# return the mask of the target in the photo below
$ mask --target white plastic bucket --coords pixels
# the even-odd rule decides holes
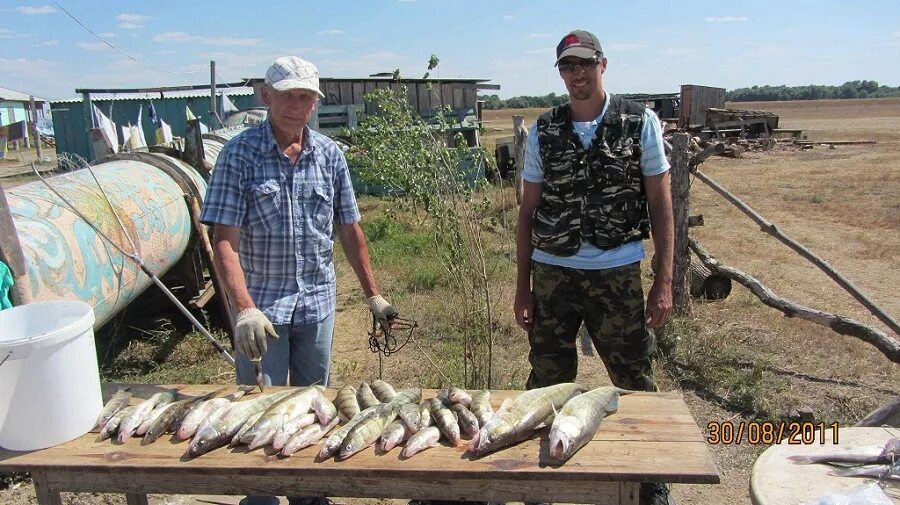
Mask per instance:
[[[102,397],[93,331],[94,315],[91,306],[79,301],[49,301],[29,304],[0,311],[0,418],[0,447],[10,450],[24,451],[41,449],[72,440],[88,432],[94,426],[102,408]]]

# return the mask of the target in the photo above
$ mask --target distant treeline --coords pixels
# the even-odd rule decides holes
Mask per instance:
[[[742,88],[726,91],[726,100],[739,102],[834,99],[869,98],[896,97],[900,95],[900,87],[884,86],[873,80],[858,80],[846,82],[839,86],[812,85],[802,86],[755,86],[748,88]],[[501,99],[496,95],[480,95],[477,99],[485,101],[485,109],[491,110],[513,108],[547,108],[562,104],[568,101],[568,94],[557,95],[553,92],[543,96],[518,96],[506,99]]]

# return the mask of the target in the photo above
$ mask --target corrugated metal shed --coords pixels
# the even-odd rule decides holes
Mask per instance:
[[[171,126],[173,135],[183,137],[187,130],[186,108],[189,107],[193,113],[209,126],[209,112],[210,96],[209,91],[171,91],[161,92],[108,94],[100,93],[91,93],[91,102],[120,127],[136,121],[142,107],[142,126],[147,140],[155,139],[155,129],[148,117],[149,104],[152,102],[159,117]],[[51,108],[56,139],[57,154],[73,153],[90,160],[91,153],[88,118],[82,98],[64,100],[52,101]],[[250,88],[223,90],[229,99],[240,109],[256,106],[256,100]]]

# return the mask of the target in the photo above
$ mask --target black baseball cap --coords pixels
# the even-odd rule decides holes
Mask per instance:
[[[575,30],[563,37],[557,46],[556,51],[557,59],[555,65],[559,64],[560,60],[566,57],[575,57],[585,59],[603,58],[603,52],[600,43],[596,36],[589,32],[581,30]]]

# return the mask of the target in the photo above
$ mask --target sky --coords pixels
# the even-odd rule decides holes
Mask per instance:
[[[235,82],[247,77],[262,77],[274,58],[291,53],[316,63],[322,77],[358,77],[399,69],[403,77],[423,77],[431,53],[441,60],[432,76],[488,79],[502,89],[483,93],[507,97],[566,92],[553,65],[557,41],[572,29],[585,29],[597,34],[609,63],[603,83],[612,93],[675,93],[682,83],[731,88],[759,85],[838,85],[851,80],[874,80],[890,86],[900,86],[900,4],[895,0],[849,2],[825,0],[681,1],[514,1],[426,0],[308,1],[110,0],[0,0],[0,86],[49,99],[74,98],[76,88],[127,88],[204,84],[210,81],[209,61],[215,60],[218,82]]]

